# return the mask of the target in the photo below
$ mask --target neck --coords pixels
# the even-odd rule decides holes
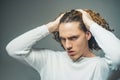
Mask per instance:
[[[86,49],[82,56],[83,57],[95,57],[96,56],[92,51],[88,49],[87,51]]]

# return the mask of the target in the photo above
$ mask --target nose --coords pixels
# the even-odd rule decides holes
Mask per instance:
[[[72,49],[72,45],[70,41],[68,40],[66,40],[66,48],[67,50],[71,50]]]

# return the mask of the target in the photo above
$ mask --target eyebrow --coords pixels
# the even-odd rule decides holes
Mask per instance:
[[[70,39],[79,37],[81,35],[73,35],[69,37],[66,38]],[[64,37],[60,36],[60,39],[66,39]]]

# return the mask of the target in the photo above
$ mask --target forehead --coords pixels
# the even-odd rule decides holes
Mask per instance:
[[[83,30],[80,29],[80,23],[78,22],[68,22],[66,23],[61,23],[59,26],[59,32],[60,36],[66,36],[79,35],[79,34],[83,33]]]

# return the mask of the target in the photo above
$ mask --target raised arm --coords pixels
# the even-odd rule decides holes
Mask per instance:
[[[32,50],[32,46],[36,44],[36,42],[40,40],[46,36],[50,33],[51,33],[57,30],[58,25],[59,23],[59,19],[60,19],[62,15],[60,15],[57,19],[53,21],[48,23],[48,24],[40,26],[25,33],[21,35],[14,39],[10,42],[9,43],[6,47],[6,49],[9,55],[13,57],[18,59],[23,60],[23,56],[24,57],[28,56],[31,52],[34,52],[30,50]]]
[[[92,20],[92,19],[88,13],[82,10],[78,10],[82,13],[83,20],[88,30],[90,30],[95,39],[100,47],[105,53],[105,59],[109,65],[110,64],[112,67],[113,68],[114,68],[120,64],[120,41],[114,34],[107,30],[103,28]]]
[[[10,42],[8,44],[6,47],[6,49],[9,55],[15,58],[19,58],[18,59],[23,56],[27,56],[29,53],[33,45],[38,41],[44,37],[49,34],[49,32],[46,25],[45,25],[38,27],[27,32],[21,35],[14,39]]]

